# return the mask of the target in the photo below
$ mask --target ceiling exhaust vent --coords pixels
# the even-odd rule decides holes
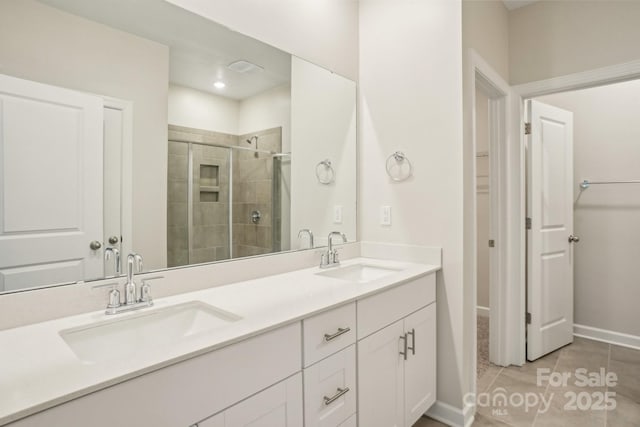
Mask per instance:
[[[260,72],[264,70],[264,68],[260,66],[244,60],[238,60],[228,65],[228,68],[239,73],[243,73]]]

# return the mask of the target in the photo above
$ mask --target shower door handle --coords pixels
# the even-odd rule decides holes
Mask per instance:
[[[580,237],[575,235],[570,235],[568,239],[569,243],[578,243],[580,241]]]

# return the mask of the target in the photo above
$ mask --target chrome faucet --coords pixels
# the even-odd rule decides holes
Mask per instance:
[[[143,266],[143,259],[141,255],[134,253],[130,253],[127,257],[127,281],[125,284],[125,305],[131,305],[137,303],[137,286],[134,280],[134,262],[138,273],[142,272]]]
[[[138,298],[137,286],[134,279],[134,268],[138,273],[142,272],[143,266],[143,259],[141,255],[134,253],[127,255],[127,280],[124,286],[124,303],[120,299],[120,292],[116,289],[112,289],[109,294],[109,302],[106,310],[106,314],[115,314],[126,311],[129,311],[152,306],[153,302],[150,293],[150,287],[147,282],[154,279],[162,278],[162,276],[147,278],[142,280],[142,285],[140,289],[140,297]]]
[[[298,234],[298,238],[300,238],[302,235],[307,234],[309,237],[309,246],[310,248],[314,248],[314,236],[311,230],[304,228],[306,229],[301,229]]]
[[[338,266],[340,263],[337,250],[333,248],[333,237],[337,236],[342,238],[343,243],[347,243],[347,239],[345,234],[340,232],[335,231],[328,234],[328,248],[327,252],[322,254],[320,268],[329,268]]]
[[[114,257],[114,272],[115,276],[119,276],[121,271],[121,263],[120,252],[117,248],[113,247],[109,247],[104,250],[104,259],[106,260],[110,260],[113,255]]]

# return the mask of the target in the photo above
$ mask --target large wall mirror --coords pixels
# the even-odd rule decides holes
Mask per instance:
[[[310,248],[309,230],[315,235],[314,246],[324,246],[329,231],[343,231],[351,241],[356,239],[356,84],[341,76],[161,0],[1,0],[0,5],[0,249],[0,292],[11,292],[55,284],[94,280],[127,273],[124,259],[129,252],[142,255],[146,271]]]

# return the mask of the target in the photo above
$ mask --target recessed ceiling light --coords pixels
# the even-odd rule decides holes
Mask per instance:
[[[216,81],[214,84],[214,87],[218,89],[222,89],[226,87],[226,84],[224,82],[220,81]]]

